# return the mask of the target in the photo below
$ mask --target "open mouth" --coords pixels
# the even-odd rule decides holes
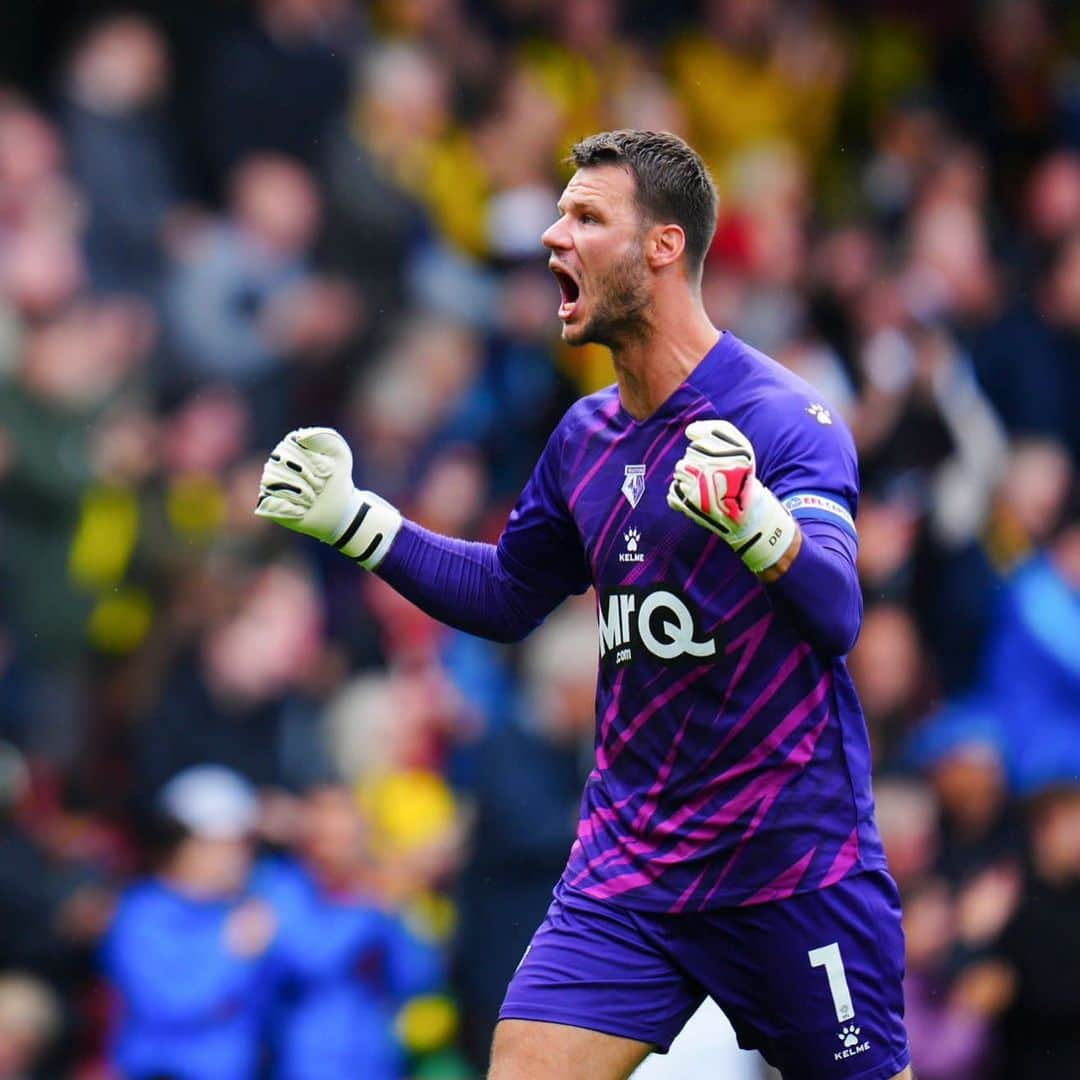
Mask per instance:
[[[580,287],[577,281],[565,270],[559,266],[551,265],[549,266],[559,285],[561,293],[561,301],[558,311],[559,318],[565,320],[571,318],[580,296]]]

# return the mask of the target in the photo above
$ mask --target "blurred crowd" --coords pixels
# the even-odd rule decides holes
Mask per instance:
[[[0,1078],[469,1078],[481,1075],[501,993],[543,912],[570,845],[590,756],[596,645],[593,601],[570,602],[519,648],[499,647],[441,627],[330,550],[252,517],[262,459],[291,426],[330,424],[349,436],[357,479],[436,531],[493,540],[560,412],[614,376],[603,349],[564,350],[539,238],[568,174],[561,162],[574,139],[612,126],[676,130],[704,154],[721,191],[721,219],[703,281],[711,317],[805,376],[853,427],[861,454],[860,565],[867,615],[850,662],[871,729],[880,822],[906,904],[909,1027],[920,1080],[1080,1076],[1080,229],[1080,9],[1050,0],[955,3],[567,0],[145,0],[125,5],[12,5],[0,25]]]

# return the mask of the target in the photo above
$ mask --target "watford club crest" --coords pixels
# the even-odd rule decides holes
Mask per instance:
[[[645,487],[645,474],[646,468],[645,464],[631,465],[627,464],[624,470],[625,474],[621,490],[632,507],[636,508],[644,493]]]

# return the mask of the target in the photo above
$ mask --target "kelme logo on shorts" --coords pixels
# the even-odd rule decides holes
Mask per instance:
[[[837,1035],[843,1046],[842,1050],[834,1052],[834,1060],[838,1061],[864,1053],[870,1049],[869,1040],[860,1041],[861,1029],[857,1026],[852,1024],[842,1028]]]
[[[600,656],[602,660],[613,654],[615,663],[621,665],[633,659],[634,649],[640,645],[655,658],[670,662],[684,657],[707,658],[717,653],[717,640],[701,633],[691,609],[682,597],[668,590],[617,590],[606,595],[600,602],[599,618]]]

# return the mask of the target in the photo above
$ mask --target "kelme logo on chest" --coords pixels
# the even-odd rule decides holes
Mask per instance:
[[[706,658],[717,654],[717,640],[702,633],[690,607],[682,597],[668,590],[619,590],[608,593],[599,603],[599,644],[601,661],[613,657],[615,663],[621,665],[633,659],[636,648],[641,647],[654,658],[671,663],[684,657]]]
[[[624,479],[621,490],[632,507],[636,508],[644,494],[646,466],[642,464],[631,465],[627,463],[624,467]]]
[[[623,534],[625,550],[617,555],[620,563],[639,563],[644,561],[645,557],[644,553],[640,550],[641,535],[638,529],[631,527]]]

